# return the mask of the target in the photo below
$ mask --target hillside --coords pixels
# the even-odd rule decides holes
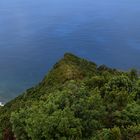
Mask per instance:
[[[94,63],[78,57],[67,52],[62,59],[54,65],[52,69],[38,85],[28,90],[13,100],[7,103],[4,107],[0,107],[0,140],[15,140],[13,139],[22,140],[136,140],[140,140],[140,82],[135,69],[128,72],[122,72],[115,69],[111,69],[104,65],[98,66]]]

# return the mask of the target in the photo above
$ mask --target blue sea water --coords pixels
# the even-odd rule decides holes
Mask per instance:
[[[93,61],[99,64],[103,64],[120,69],[126,69],[134,67],[140,68],[140,0],[1,0],[0,3],[0,101],[8,101],[21,93],[26,89],[35,85],[40,81],[56,61],[62,57],[65,52],[70,52]]]

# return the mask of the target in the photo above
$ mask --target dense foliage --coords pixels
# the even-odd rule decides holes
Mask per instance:
[[[129,72],[122,72],[109,68],[104,65],[98,67],[96,64],[77,57],[71,54],[65,54],[64,58],[60,60],[43,80],[40,84],[35,87],[28,90],[23,94],[7,104],[3,107],[0,108],[0,139],[3,140],[13,139],[22,140],[139,140],[140,138],[140,81],[136,70],[133,69]]]

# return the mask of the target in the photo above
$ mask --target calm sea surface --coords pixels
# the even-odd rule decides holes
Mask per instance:
[[[92,60],[99,64],[105,64],[111,67],[122,69],[126,69],[134,67],[140,68],[140,0],[1,0],[0,3],[0,101],[8,101],[21,93],[26,89],[38,83],[58,59],[66,52],[71,52],[82,57]]]

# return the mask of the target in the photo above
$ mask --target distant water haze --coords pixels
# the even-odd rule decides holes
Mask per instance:
[[[134,67],[140,68],[140,0],[1,0],[0,3],[0,101],[8,101],[21,93],[26,89],[35,85],[40,81],[56,61],[62,57],[65,52],[71,52],[77,55],[88,59],[94,61],[99,64],[103,64],[120,69],[126,69]]]

